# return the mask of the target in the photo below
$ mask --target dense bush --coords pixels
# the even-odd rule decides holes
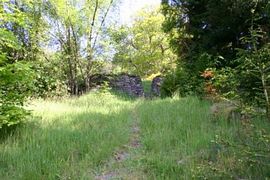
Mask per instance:
[[[14,64],[5,65],[7,66],[0,67],[0,80],[1,78],[0,85],[0,130],[4,126],[12,126],[20,123],[24,121],[29,113],[24,108],[24,104],[26,100],[31,94],[34,88],[33,84],[34,76],[33,72],[30,67],[30,65],[24,62],[18,62]]]
[[[269,42],[270,36],[269,31],[270,1],[263,1],[243,0],[235,1],[220,1],[218,4],[216,0],[208,0],[204,1],[196,0],[163,0],[163,12],[166,18],[164,25],[164,30],[171,36],[171,45],[178,54],[178,68],[176,74],[176,83],[170,83],[171,75],[169,75],[164,86],[168,87],[170,85],[170,89],[180,89],[180,93],[189,94],[189,91],[197,90],[201,88],[201,79],[200,74],[204,72],[207,68],[215,68],[219,73],[215,83],[221,83],[217,86],[224,86],[220,89],[220,93],[232,91],[236,89],[229,90],[231,85],[224,81],[224,77],[233,82],[236,77],[240,84],[236,93],[249,100],[255,100],[262,89],[261,72],[269,70],[267,60],[270,53],[264,48]],[[236,74],[231,73],[230,71],[237,68]],[[184,73],[181,78],[177,75],[182,73],[184,68]],[[264,82],[268,87],[268,79]],[[181,90],[180,87],[189,87]],[[233,84],[232,88],[235,88],[235,84]],[[254,70],[257,71],[254,75]],[[173,88],[174,84],[177,87]]]
[[[64,73],[62,68],[58,68],[61,66],[61,56],[60,58],[58,54],[54,56],[49,56],[50,63],[49,64],[47,59],[47,61],[41,58],[42,59],[37,59],[35,65],[34,64],[33,69],[34,71],[36,76],[35,77],[34,83],[35,87],[34,92],[31,96],[38,97],[46,98],[51,97],[59,97],[64,96],[68,94],[67,90],[67,84],[65,80],[66,77],[63,75]]]
[[[161,93],[162,97],[172,96],[176,94],[181,95],[179,96],[196,95],[201,96],[203,93],[203,82],[204,82],[203,78],[201,78],[199,74],[196,74],[188,73],[185,69],[181,68],[183,69],[179,69],[176,71],[166,75],[162,84],[161,89]]]
[[[239,64],[234,68],[229,67],[217,68],[207,68],[204,73],[208,72],[212,72],[213,76],[209,78],[210,77],[205,77],[205,84],[209,86],[210,84],[216,91],[216,95],[226,98],[236,100],[243,106],[253,106],[253,107],[265,110],[267,113],[269,119],[270,119],[269,112],[270,105],[269,100],[270,66],[269,61],[270,55],[270,51],[269,44],[266,44],[259,48],[259,39],[265,37],[259,35],[264,32],[261,32],[260,29],[251,30],[251,31],[249,36],[246,36],[242,39],[245,39],[244,43],[249,44],[251,47],[247,49],[238,49],[238,52],[236,60]]]
[[[169,96],[169,97],[173,96],[174,93],[177,92],[179,85],[177,82],[177,77],[175,73],[169,73],[171,74],[167,74],[164,79],[161,85],[161,97],[165,97]]]
[[[27,32],[28,28],[27,23],[30,23],[30,19],[28,19],[27,15],[19,9],[12,3],[4,0],[5,1],[1,1],[0,12],[1,21],[0,22],[0,91],[0,129],[2,130],[3,127],[8,127],[16,125],[24,121],[29,113],[24,108],[24,104],[33,91],[34,72],[32,70],[32,65],[25,60],[30,57],[31,52],[28,52],[27,48],[23,49],[30,40],[29,35]],[[23,41],[21,37],[25,35],[26,37],[28,34],[27,40]]]

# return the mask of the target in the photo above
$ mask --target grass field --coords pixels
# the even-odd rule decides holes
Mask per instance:
[[[83,178],[87,179],[93,177],[94,170],[113,154],[116,148],[128,141],[129,131],[131,120],[129,114],[133,104],[129,101],[121,100],[109,94],[90,94],[90,95],[58,102],[52,101],[35,101],[32,105],[34,116],[32,120],[13,135],[0,144],[0,175],[1,179],[78,179]]]
[[[149,179],[223,179],[251,179],[255,178],[263,179],[270,177],[269,170],[270,165],[269,123],[259,119],[251,123],[229,122],[221,118],[213,119],[209,113],[210,103],[194,97],[150,100],[132,100],[121,96],[108,93],[92,93],[81,97],[56,101],[35,100],[31,105],[34,116],[28,123],[18,129],[12,134],[6,138],[1,140],[0,147],[0,179],[94,179],[105,168],[112,174],[120,165],[116,165],[111,169],[106,165],[115,154],[119,150],[129,143],[132,135],[132,126],[136,120],[140,129],[138,139],[141,145],[127,153],[130,157],[121,163],[121,167],[128,170],[125,175],[117,174],[118,178],[112,175],[110,179]]]
[[[153,101],[141,101],[138,107],[138,112],[140,121],[142,146],[140,159],[137,163],[137,167],[145,172],[147,179],[257,179],[266,179],[270,177],[270,129],[269,122],[262,118],[258,118],[250,120],[229,121],[221,117],[212,117],[209,110],[211,105],[209,102],[200,100],[194,97],[188,97],[179,99],[160,99]]]

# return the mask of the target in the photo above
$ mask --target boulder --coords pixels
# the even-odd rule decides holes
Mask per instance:
[[[217,102],[219,103],[215,103],[211,106],[210,111],[214,118],[222,117],[226,119],[227,121],[236,120],[241,120],[242,116],[240,111],[239,113],[239,109],[234,103],[228,102]]]
[[[161,95],[160,88],[161,90],[161,86],[163,79],[161,76],[157,76],[152,80],[151,89],[151,95],[154,96],[159,96]]]

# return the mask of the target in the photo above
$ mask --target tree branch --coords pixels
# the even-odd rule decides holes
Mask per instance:
[[[102,19],[99,29],[99,31],[98,31],[93,44],[92,49],[94,49],[96,45],[97,39],[98,39],[99,33],[103,26],[105,22],[105,20],[109,12],[114,1],[115,0],[111,0],[111,1]]]

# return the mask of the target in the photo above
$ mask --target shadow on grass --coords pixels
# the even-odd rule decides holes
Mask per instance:
[[[146,80],[142,81],[142,82],[144,93],[144,97],[140,97],[132,96],[127,93],[119,91],[113,89],[109,91],[112,94],[116,96],[119,100],[130,101],[134,101],[140,98],[149,97],[151,97],[151,84],[152,82],[148,80]],[[148,99],[152,99],[152,98],[148,98]],[[158,99],[156,98],[154,98],[154,99]]]
[[[136,100],[140,97],[132,96],[124,92],[119,91],[115,90],[110,90],[109,92],[120,100],[127,101],[131,101],[131,102]]]
[[[4,140],[10,136],[14,135],[15,132],[16,134],[16,130],[22,125],[7,126],[4,125],[0,130],[0,142],[4,141]]]
[[[150,95],[151,93],[151,87],[152,81],[148,80],[143,80],[142,83],[145,94],[146,94]]]

